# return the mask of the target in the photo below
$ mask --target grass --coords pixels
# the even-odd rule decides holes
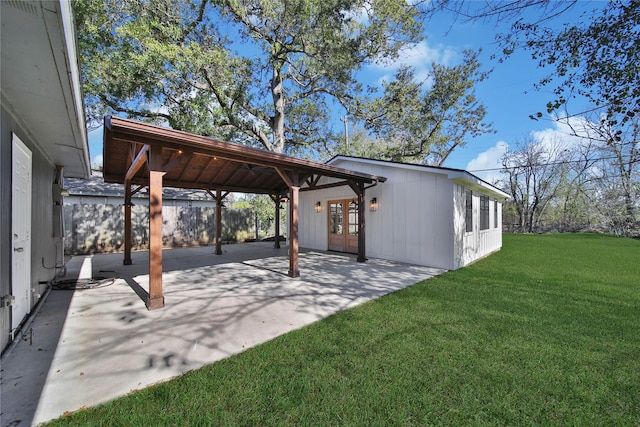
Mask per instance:
[[[640,425],[640,241],[606,236],[565,234],[561,235],[504,235],[503,250],[466,268],[454,271],[344,312],[178,378],[57,420],[52,425],[503,425],[580,425],[623,426]]]

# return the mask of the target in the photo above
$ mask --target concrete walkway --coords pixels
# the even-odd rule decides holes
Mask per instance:
[[[32,332],[3,356],[0,406],[2,426],[22,426],[33,425],[58,417],[66,412],[95,405],[227,357],[345,309],[440,274],[443,270],[372,259],[365,263],[356,263],[355,256],[315,251],[300,251],[300,279],[286,277],[288,266],[287,248],[273,249],[271,242],[222,246],[226,253],[220,256],[213,255],[213,247],[165,250],[163,281],[166,308],[148,312],[143,301],[148,285],[148,252],[133,253],[133,265],[122,266],[122,253],[73,258],[68,265],[67,277],[87,276],[116,278],[111,285],[98,288],[72,291],[52,290],[30,326]]]

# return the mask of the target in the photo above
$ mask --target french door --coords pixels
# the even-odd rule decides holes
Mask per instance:
[[[347,199],[345,200],[336,200],[328,202],[328,220],[329,222],[328,249],[334,251],[353,253],[358,253],[358,204],[356,199]]]

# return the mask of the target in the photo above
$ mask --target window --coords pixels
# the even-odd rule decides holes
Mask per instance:
[[[480,230],[484,230],[489,229],[489,210],[490,212],[489,203],[489,197],[485,195],[480,195]]]
[[[494,228],[498,228],[498,200],[496,199],[494,199]]]
[[[473,195],[471,190],[465,189],[465,218],[466,232],[473,232],[473,212],[472,207]]]

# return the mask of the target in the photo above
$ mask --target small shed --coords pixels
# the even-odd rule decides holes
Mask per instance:
[[[367,190],[364,219],[367,231],[366,254],[372,257],[453,270],[463,267],[500,249],[502,245],[502,203],[510,197],[507,193],[464,170],[393,162],[343,156],[336,156],[327,163],[344,169],[386,177],[386,183],[376,183]],[[349,188],[330,187],[313,192],[300,193],[300,246],[312,249],[355,253],[357,249],[358,206]],[[318,185],[330,184],[332,179],[324,178]]]

